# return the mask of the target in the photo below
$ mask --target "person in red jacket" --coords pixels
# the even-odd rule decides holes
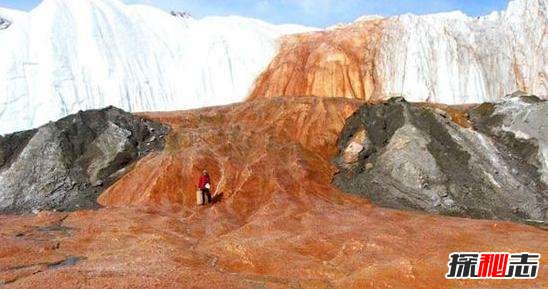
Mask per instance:
[[[211,203],[212,198],[210,193],[211,185],[210,178],[208,172],[205,170],[203,170],[202,174],[199,179],[198,184],[198,188],[202,193],[202,197],[204,201],[203,203],[205,204],[207,203]]]

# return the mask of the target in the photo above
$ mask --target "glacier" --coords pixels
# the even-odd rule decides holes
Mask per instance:
[[[476,103],[498,101],[518,90],[546,98],[548,89],[548,42],[547,38],[548,30],[547,0],[515,0],[509,2],[506,10],[479,17],[470,17],[458,11],[423,15],[406,14],[392,17],[364,16],[357,19],[352,23],[335,25],[322,31],[286,36],[282,39],[279,51],[267,69],[258,78],[249,99],[289,96],[343,97],[377,101],[399,96],[413,102],[428,102],[448,104]]]
[[[458,11],[420,16],[408,14],[389,18],[383,30],[383,38],[380,45],[380,53],[377,57],[378,79],[384,94],[403,96],[410,101],[420,101],[439,102],[448,104],[477,103],[488,101],[495,101],[506,95],[519,90],[546,97],[548,89],[548,39],[548,16],[546,0],[514,0],[509,2],[506,10],[479,17],[470,17]]]
[[[349,24],[343,24],[323,30],[296,25],[273,25],[254,19],[235,16],[192,18],[183,13],[165,11],[146,5],[127,5],[118,0],[45,0],[29,13],[0,7],[0,134],[32,128],[78,111],[112,105],[132,112],[177,110],[227,104],[244,100],[252,90],[255,81],[279,52],[279,43],[282,36],[296,33],[334,31]],[[454,104],[494,101],[519,89],[543,97],[547,96],[548,29],[547,0],[512,0],[506,10],[479,17],[470,17],[458,11],[419,16],[411,14],[390,17],[362,16],[355,21],[380,21],[381,36],[373,61],[375,85],[382,96],[403,96],[409,101],[423,101]],[[282,66],[292,65],[291,60],[283,59]]]
[[[35,127],[78,111],[112,105],[129,111],[174,110],[226,104],[243,100],[258,74],[266,67],[276,51],[277,39],[285,34],[309,31],[314,29],[296,25],[273,25],[257,20],[237,16],[194,18],[174,16],[168,12],[146,5],[128,5],[116,0],[45,0],[29,12],[0,8],[1,29],[0,36],[0,134]]]

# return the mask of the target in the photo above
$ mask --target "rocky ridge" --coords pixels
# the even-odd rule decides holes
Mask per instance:
[[[25,213],[46,210],[71,210],[97,208],[96,198],[104,189],[109,187],[133,162],[150,153],[163,148],[164,138],[168,131],[168,127],[130,114],[116,108],[111,107],[100,110],[92,110],[75,114],[33,130],[16,133],[0,137],[0,213]]]
[[[380,205],[394,208],[420,210],[432,213],[466,217],[515,220],[523,222],[547,223],[548,196],[546,188],[546,155],[548,103],[530,95],[516,95],[500,103],[487,103],[462,110],[463,114],[469,115],[469,127],[464,127],[453,121],[445,111],[429,106],[409,103],[398,97],[384,103],[363,106],[347,121],[338,145],[340,152],[336,160],[339,170],[333,181],[343,191],[364,196]]]

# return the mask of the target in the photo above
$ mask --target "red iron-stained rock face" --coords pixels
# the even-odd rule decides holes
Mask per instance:
[[[451,281],[444,278],[450,253],[456,251],[536,252],[548,255],[548,232],[535,227],[505,222],[453,218],[379,208],[365,199],[344,194],[330,184],[335,169],[330,160],[336,153],[336,142],[345,121],[361,104],[353,99],[302,98],[264,99],[229,106],[180,112],[148,113],[143,115],[173,126],[164,151],[153,153],[138,161],[130,171],[100,196],[99,203],[105,207],[99,210],[68,213],[44,213],[26,216],[0,216],[0,282],[6,288],[184,288],[523,288],[547,287],[548,261],[542,257],[537,280]],[[212,179],[216,204],[202,207],[195,206],[196,183],[202,169],[208,169]]]
[[[359,22],[333,30],[284,36],[281,40],[279,52],[270,65],[259,77],[249,98],[254,99],[266,97],[287,96],[316,96],[325,97],[334,96],[365,100],[372,100],[379,97],[380,88],[376,76],[375,63],[380,45],[384,20],[369,21]]]

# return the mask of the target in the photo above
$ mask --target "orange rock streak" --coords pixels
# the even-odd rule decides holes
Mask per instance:
[[[288,96],[342,97],[365,100],[374,100],[380,98],[379,85],[376,76],[375,63],[382,35],[382,25],[384,20],[373,20],[354,23],[350,25],[320,32],[313,32],[286,36],[282,38],[278,53],[269,66],[258,78],[249,98],[254,99],[265,97]]]

